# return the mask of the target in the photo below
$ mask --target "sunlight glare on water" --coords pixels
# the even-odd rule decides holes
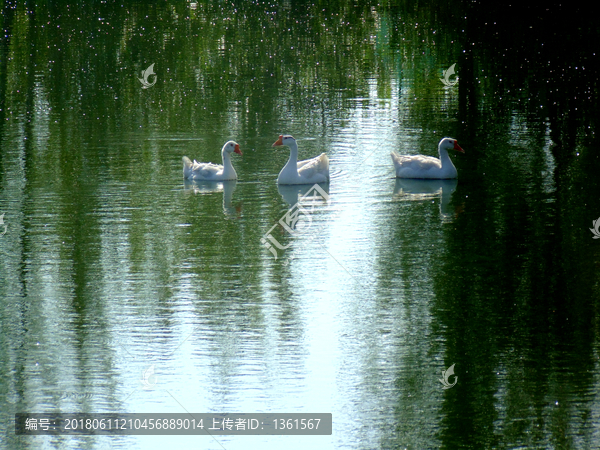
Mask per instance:
[[[600,255],[591,228],[600,189],[593,145],[596,115],[571,109],[582,88],[592,100],[598,97],[594,74],[559,70],[589,57],[590,27],[580,26],[581,45],[546,54],[532,40],[487,38],[487,9],[462,11],[463,5],[374,5],[334,0],[325,6],[301,3],[185,3],[102,5],[104,9],[20,4],[4,8],[3,25],[8,39],[0,41],[0,234],[0,336],[0,442],[1,448],[163,448],[169,446],[236,449],[375,448],[590,448],[599,441],[597,289]],[[333,434],[322,436],[208,436],[120,436],[20,436],[13,433],[16,412],[107,413],[332,413]],[[442,137],[457,138],[465,153],[449,152],[458,173],[458,180],[397,179],[390,154],[434,156]],[[272,147],[280,134],[295,136],[300,160],[328,154],[331,182],[318,185],[278,186],[275,180],[290,156],[288,147]],[[238,143],[243,154],[231,154],[237,181],[183,181],[181,158],[221,164],[221,147],[230,139]],[[518,71],[521,56],[535,59],[538,72]],[[454,63],[457,83],[445,87],[443,75]],[[515,13],[509,27],[525,27],[527,17]],[[514,66],[497,61],[513,45]],[[454,369],[453,386],[444,385],[445,370]],[[574,81],[556,88],[563,75],[568,72]]]

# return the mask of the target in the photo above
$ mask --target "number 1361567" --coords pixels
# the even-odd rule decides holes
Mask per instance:
[[[275,430],[318,430],[319,424],[322,419],[287,419],[282,418],[273,420]]]

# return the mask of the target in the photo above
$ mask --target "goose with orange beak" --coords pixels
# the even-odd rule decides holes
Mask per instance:
[[[453,179],[457,178],[457,171],[448,154],[448,150],[454,150],[463,153],[465,152],[458,144],[457,140],[450,138],[443,138],[438,145],[439,159],[433,157],[420,155],[408,156],[400,155],[395,152],[391,153],[392,160],[395,168],[397,178],[428,179]]]
[[[329,182],[329,160],[325,152],[314,158],[301,161],[298,161],[298,149],[296,141],[291,135],[280,135],[278,140],[273,145],[273,147],[286,146],[290,148],[290,158],[279,174],[277,179],[277,183],[283,185],[309,184]]]
[[[239,145],[233,141],[228,141],[223,147],[221,152],[222,156],[223,165],[214,164],[210,162],[208,163],[200,163],[194,160],[193,162],[186,156],[183,157],[183,174],[184,178],[191,180],[214,181],[237,180],[237,173],[232,165],[230,156],[232,152],[242,155]]]

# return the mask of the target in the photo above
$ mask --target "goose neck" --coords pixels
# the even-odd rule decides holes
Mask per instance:
[[[296,143],[294,142],[293,142],[289,144],[290,152],[290,161],[292,161],[297,162],[298,148]]]
[[[288,171],[297,173],[297,162],[298,150],[297,145],[294,141],[287,146],[290,148],[290,156],[288,161],[282,170],[286,172]]]
[[[439,154],[440,160],[443,166],[449,162],[451,162],[447,149],[439,148]]]
[[[234,171],[231,161],[230,155],[224,148],[222,151],[222,158],[224,170],[223,168],[223,174],[224,176],[228,175],[233,171]]]

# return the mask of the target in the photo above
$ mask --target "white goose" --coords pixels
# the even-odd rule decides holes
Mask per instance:
[[[452,179],[457,178],[457,171],[450,158],[447,150],[452,149],[464,153],[464,150],[460,147],[455,139],[449,138],[443,138],[438,144],[439,159],[432,157],[420,155],[412,156],[403,156],[394,152],[390,153],[394,164],[397,178],[430,179]]]
[[[207,163],[199,163],[194,160],[193,162],[186,156],[183,157],[183,174],[184,178],[192,180],[215,181],[236,180],[237,176],[236,172],[232,165],[230,157],[232,152],[242,155],[239,145],[233,141],[228,141],[223,147],[221,152],[222,156],[223,165],[212,164],[211,162]]]
[[[295,139],[289,135],[280,135],[278,140],[273,145],[273,147],[280,146],[288,146],[290,149],[290,158],[279,174],[276,183],[284,185],[309,184],[321,183],[329,181],[329,159],[325,153],[311,159],[301,161],[297,161],[298,153],[298,148]]]

